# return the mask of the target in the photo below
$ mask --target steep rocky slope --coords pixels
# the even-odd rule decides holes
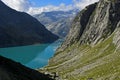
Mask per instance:
[[[0,57],[0,80],[52,80],[51,77],[50,79],[48,75],[45,75],[34,70],[28,68],[24,66],[19,63],[17,63],[9,59],[5,58],[1,56]]]
[[[37,20],[31,16],[23,12],[18,12],[12,9],[7,6],[1,1],[0,2],[0,47],[16,46],[25,45],[31,44],[42,43],[50,43],[54,41],[59,38],[57,36],[53,34],[49,31]]]
[[[70,29],[71,26],[70,26],[74,18],[78,11],[79,10],[74,9],[76,10],[64,11],[58,11],[44,12],[40,14],[34,15],[34,17],[38,19],[41,23],[45,25],[47,29],[51,31],[53,33],[59,36],[60,37],[65,37],[68,33]]]
[[[120,1],[118,0],[100,0],[99,2],[88,6],[79,13],[74,20],[73,24],[72,22],[72,27],[66,39],[61,46],[56,52],[56,53],[53,58],[50,59],[49,63],[50,64],[43,69],[45,70],[52,73],[53,72],[55,72],[60,76],[61,80],[120,80],[120,34]]]

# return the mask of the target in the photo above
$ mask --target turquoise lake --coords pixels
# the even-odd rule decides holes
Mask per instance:
[[[59,40],[51,44],[47,44],[33,45],[25,46],[17,47],[1,48],[0,49],[0,55],[8,58],[13,60],[17,62],[19,62],[24,65],[31,68],[35,69],[43,67],[48,64],[48,60],[53,56],[56,50],[61,43],[61,40]]]

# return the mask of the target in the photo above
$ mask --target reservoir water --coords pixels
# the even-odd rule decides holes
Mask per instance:
[[[13,60],[17,62],[19,62],[24,65],[31,68],[35,69],[43,67],[48,64],[48,60],[54,55],[55,51],[61,43],[62,40],[59,40],[51,44],[47,44],[31,45],[27,46],[15,47],[4,48],[0,48],[0,55],[8,58]]]

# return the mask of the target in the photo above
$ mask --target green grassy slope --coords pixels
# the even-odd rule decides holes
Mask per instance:
[[[61,46],[57,51],[53,58],[50,59],[49,64],[49,65],[44,68],[44,70],[49,72],[58,74],[60,78],[60,80],[120,80],[120,34],[120,8],[119,10],[120,6],[119,0],[116,0],[116,2],[109,1],[103,0],[102,1],[100,0],[98,3],[91,5],[87,7],[79,13],[77,17],[76,17],[71,29],[66,39]]]
[[[88,45],[84,45],[78,46],[79,44],[77,43],[71,46],[64,51],[59,54],[59,52],[52,60],[51,59],[49,64],[45,69],[50,72],[57,72],[63,79],[72,80],[87,80],[91,79],[96,80],[120,80],[120,51],[116,49],[116,46],[112,43],[113,41],[113,35],[112,35],[104,41],[97,44],[93,47]],[[58,59],[55,63],[54,59],[55,60]],[[58,57],[59,55],[59,59]],[[63,56],[60,56],[61,55]]]

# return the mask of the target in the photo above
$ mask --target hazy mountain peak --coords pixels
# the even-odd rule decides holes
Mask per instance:
[[[45,25],[47,29],[51,31],[53,33],[61,37],[65,37],[69,31],[71,26],[71,23],[73,19],[79,10],[77,9],[72,9],[74,10],[66,11],[58,11],[44,12],[40,14],[34,15],[34,17],[38,19],[41,23]]]

